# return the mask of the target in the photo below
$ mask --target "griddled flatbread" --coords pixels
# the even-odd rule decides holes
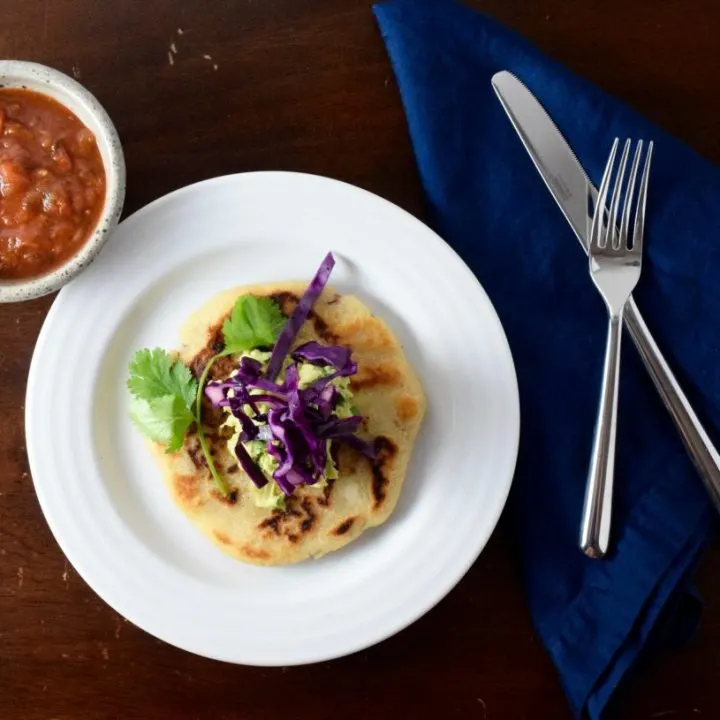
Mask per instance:
[[[395,507],[404,481],[414,443],[425,412],[426,403],[421,384],[406,359],[402,347],[389,328],[358,299],[326,288],[296,341],[296,345],[311,340],[351,347],[359,372],[351,380],[355,406],[368,421],[359,435],[373,443],[378,455],[373,461],[344,446],[333,445],[340,477],[322,489],[301,486],[288,500],[286,510],[271,510],[255,507],[250,494],[250,481],[229,452],[220,427],[226,414],[206,403],[203,413],[209,442],[218,468],[225,475],[232,489],[229,497],[223,497],[215,488],[194,431],[189,433],[181,451],[168,455],[158,445],[156,454],[174,499],[191,521],[224,551],[241,560],[260,565],[287,564],[318,557],[347,545],[365,530],[385,522]],[[223,348],[221,326],[239,295],[272,296],[288,316],[305,289],[305,282],[239,287],[222,293],[193,315],[181,331],[182,346],[178,354],[198,378],[209,358]],[[221,358],[209,372],[215,378],[225,377],[236,367],[232,358]]]

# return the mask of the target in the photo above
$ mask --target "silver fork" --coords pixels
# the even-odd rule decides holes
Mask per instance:
[[[623,315],[625,305],[639,279],[641,272],[643,237],[648,181],[653,145],[649,143],[637,198],[632,244],[629,243],[629,228],[637,175],[643,148],[642,140],[638,141],[626,189],[623,192],[623,182],[631,145],[630,139],[626,140],[615,180],[608,212],[606,204],[619,143],[617,137],[613,144],[601,183],[592,223],[589,250],[589,266],[591,278],[605,301],[609,317],[602,386],[585,498],[581,530],[580,547],[585,554],[593,558],[605,557],[609,546],[616,438],[618,386]],[[617,224],[617,216],[621,201],[623,205],[619,230]]]

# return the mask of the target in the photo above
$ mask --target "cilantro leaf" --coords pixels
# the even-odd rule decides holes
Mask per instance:
[[[182,447],[184,436],[194,419],[193,408],[196,399],[198,384],[185,364],[179,360],[173,360],[162,348],[138,350],[130,363],[127,385],[132,395],[130,410],[131,419],[135,424],[149,439],[167,446],[167,452],[175,452]]]
[[[172,359],[165,350],[158,348],[152,350],[144,349],[137,351],[130,363],[129,370],[130,375],[127,384],[130,391],[136,398],[148,401],[168,395],[181,397],[187,409],[192,407],[197,391],[197,383],[187,367],[181,361]]]
[[[175,361],[171,369],[171,376],[173,381],[178,389],[185,402],[185,406],[189,409],[193,407],[196,397],[198,385],[189,368],[182,361]]]
[[[185,399],[180,395],[166,395],[147,400],[136,397],[132,398],[130,408],[130,417],[135,424],[149,439],[167,446],[166,452],[175,452],[181,448],[187,429],[195,418],[185,403]]]
[[[229,354],[247,351],[255,348],[274,345],[287,320],[276,302],[270,298],[246,295],[238,297],[230,315],[223,324],[223,336],[225,344],[224,353]]]

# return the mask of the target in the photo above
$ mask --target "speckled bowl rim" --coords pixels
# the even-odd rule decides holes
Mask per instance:
[[[94,260],[118,222],[124,204],[126,185],[126,171],[124,155],[117,131],[108,114],[99,102],[84,86],[60,71],[38,63],[18,60],[0,60],[0,87],[10,87],[23,88],[25,83],[30,85],[29,89],[40,91],[38,85],[46,84],[54,87],[67,101],[60,100],[72,111],[76,113],[79,106],[84,107],[85,113],[93,117],[96,125],[92,129],[100,141],[104,141],[108,147],[109,164],[104,156],[103,161],[106,176],[106,195],[104,207],[94,231],[80,250],[55,270],[39,277],[15,281],[0,280],[0,302],[18,302],[46,295],[58,290]]]

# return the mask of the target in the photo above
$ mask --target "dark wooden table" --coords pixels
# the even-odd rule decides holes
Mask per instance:
[[[399,635],[355,656],[315,666],[267,670],[232,666],[196,657],[156,640],[123,620],[89,589],[64,558],[45,524],[33,491],[24,448],[23,411],[26,376],[34,343],[52,298],[0,307],[0,716],[3,720],[152,719],[313,720],[416,717],[559,720],[570,716],[553,667],[532,628],[502,522],[485,552],[459,586],[433,611]],[[45,0],[36,3],[0,0],[0,57],[31,59],[51,65],[79,78],[106,106],[124,142],[128,171],[127,214],[177,187],[220,174],[261,169],[286,169],[326,174],[367,188],[423,217],[423,201],[397,90],[368,2],[361,0],[127,0]],[[716,92],[720,66],[720,4],[713,0],[608,0],[594,3],[565,0],[476,0],[474,4],[530,37],[547,52],[630,103],[708,157],[720,162],[720,95]],[[678,720],[720,716],[720,576],[714,570],[720,560],[720,547],[714,546],[701,571],[699,583],[707,605],[703,626],[690,646],[642,667],[628,694],[624,717]]]

